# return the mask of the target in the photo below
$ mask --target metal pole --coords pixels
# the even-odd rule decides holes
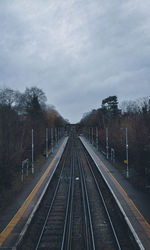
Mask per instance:
[[[111,162],[113,158],[113,151],[111,147]]]
[[[24,178],[23,177],[24,172],[23,167],[23,163],[22,161],[22,166],[21,177],[21,181],[22,183]]]
[[[96,145],[98,151],[98,128],[96,126]]]
[[[115,150],[113,148],[113,163],[115,163]]]
[[[34,130],[32,128],[32,174],[34,174]]]
[[[60,139],[62,136],[62,128],[60,126]]]
[[[108,147],[109,149],[108,142],[108,128],[106,128],[106,157],[108,160]]]
[[[48,158],[48,128],[46,128],[46,158]]]
[[[60,140],[60,128],[58,128],[58,140]],[[69,132],[68,131],[68,133],[69,133]]]
[[[121,128],[121,130],[125,130],[126,144],[126,162],[125,162],[127,166],[126,169],[126,175],[127,179],[129,176],[129,172],[128,159],[128,128]]]
[[[92,146],[94,144],[93,137],[93,126],[92,129]]]
[[[59,143],[59,127],[57,130],[57,140]]]
[[[57,138],[57,128],[55,128],[55,137],[56,145],[58,143]]]
[[[127,170],[127,174],[126,172],[127,179],[129,177],[129,173],[128,160],[128,128],[125,128],[126,134],[126,158]]]
[[[29,162],[27,158],[27,163],[26,172],[26,176],[28,176],[28,172]]]
[[[51,151],[53,154],[53,128],[51,128]]]

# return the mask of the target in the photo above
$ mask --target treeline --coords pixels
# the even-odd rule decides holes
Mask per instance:
[[[108,143],[109,160],[111,153],[112,148],[115,152],[115,156],[116,160],[122,164],[122,168],[126,171],[127,164],[126,159],[126,135],[128,138],[128,151],[129,175],[130,179],[137,185],[143,188],[150,186],[150,99],[146,98],[136,101],[130,101],[122,103],[121,108],[119,108],[117,96],[110,96],[103,100],[100,108],[85,114],[81,120],[80,124],[85,134],[90,140],[93,136],[93,143],[97,144],[96,143],[96,133],[98,133],[98,146],[100,151],[106,152],[107,143]],[[108,142],[105,141],[108,136]]]
[[[21,162],[28,158],[31,164],[32,138],[32,129],[34,129],[34,160],[36,160],[38,156],[44,152],[45,148],[45,139],[46,133],[45,131],[47,127],[49,132],[48,134],[50,142],[52,128],[55,128],[55,134],[53,131],[53,137],[61,137],[58,134],[59,129],[65,126],[67,122],[53,107],[46,105],[46,96],[44,92],[40,89],[36,87],[32,87],[30,88],[26,88],[25,92],[21,93],[8,88],[0,90],[0,182],[1,190],[5,188],[11,187],[13,178],[16,174],[17,171],[21,171]]]

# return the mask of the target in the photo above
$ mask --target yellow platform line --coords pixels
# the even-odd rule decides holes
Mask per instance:
[[[35,196],[40,187],[45,179],[51,168],[60,153],[61,149],[57,152],[57,154],[56,155],[46,170],[43,175],[38,182],[32,191],[26,199],[22,205],[14,216],[9,223],[5,228],[0,234],[0,246],[2,246],[2,245],[7,238],[15,227],[21,218],[28,207]]]
[[[138,215],[143,219],[139,221],[138,219],[138,221],[142,226],[146,232],[149,238],[150,236],[150,226],[146,219],[144,217],[138,209],[134,203],[129,197],[128,195],[123,188],[110,172],[105,165],[100,159],[98,159],[100,163],[105,170],[109,175],[113,182],[118,188],[120,192],[124,198],[131,208],[134,213],[134,209],[136,209],[136,211],[138,214]],[[97,155],[96,157],[98,158]]]
[[[138,214],[138,215],[140,218],[140,219],[139,221],[137,217],[137,219],[140,224],[146,233],[149,238],[150,238],[150,225],[138,209],[134,203],[129,197],[128,195],[123,188],[110,172],[106,166],[93,150],[92,151],[94,156],[100,164],[110,177],[112,181],[117,187],[119,190],[119,191],[122,195],[132,210],[135,215],[135,213],[134,208]],[[91,148],[90,149],[91,151]]]

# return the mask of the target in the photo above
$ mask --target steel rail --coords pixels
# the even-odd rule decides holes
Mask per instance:
[[[74,186],[74,157],[73,146],[72,144],[71,153],[71,172],[69,188],[67,204],[65,219],[64,229],[62,242],[61,249],[62,250],[69,250],[70,244],[71,232],[72,216],[72,206],[73,202]]]
[[[81,170],[82,170],[84,185],[86,198],[87,202],[88,215],[89,217],[90,227],[92,242],[92,249],[95,250],[95,242],[93,228],[91,214],[90,210],[90,206],[89,201],[87,188],[86,183],[85,177],[83,169],[83,166]]]
[[[87,189],[83,169],[81,158],[78,153],[77,156],[79,168],[81,180],[81,186],[83,198],[84,213],[85,217],[86,236],[86,248],[87,250],[90,249],[95,250],[95,244],[93,228],[91,216],[89,201]],[[92,245],[92,248],[89,246]],[[90,236],[89,234],[90,232]]]
[[[83,181],[81,171],[81,163],[80,163],[78,154],[76,152],[77,156],[78,166],[79,167],[80,179],[81,187],[82,195],[83,201],[82,199],[83,203],[84,216],[85,228],[85,238],[86,246],[86,250],[89,250],[89,243],[88,228],[88,221],[86,207],[85,195],[84,190]]]
[[[54,193],[52,201],[46,216],[42,229],[40,234],[39,239],[35,248],[35,250],[38,250],[39,246],[41,242],[41,240],[43,236],[46,225],[50,214],[53,207],[54,203],[57,193],[57,192],[59,188],[62,177],[62,174],[64,169],[68,154],[69,148],[68,150],[69,145],[68,143],[67,151],[65,155],[65,156],[62,167],[58,182]]]
[[[73,209],[73,205],[74,189],[74,151],[73,149],[72,162],[72,171],[73,169],[72,176],[72,186],[71,193],[72,191],[71,195],[70,210],[69,220],[70,222],[68,228],[68,233],[67,246],[67,250],[69,250],[71,246],[71,231],[72,219]],[[74,149],[74,146],[73,147]]]
[[[116,244],[119,250],[123,249],[121,248],[117,234],[113,225],[113,223],[111,219],[111,217],[109,213],[108,209],[103,196],[98,183],[93,170],[92,169],[91,165],[85,152],[85,150],[83,150],[87,163],[94,179],[95,183],[101,198],[102,202],[108,218],[113,234],[116,242]]]

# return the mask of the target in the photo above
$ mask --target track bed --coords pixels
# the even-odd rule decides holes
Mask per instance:
[[[72,134],[69,139],[65,151],[53,177],[51,182],[30,226],[21,243],[18,247],[18,249],[56,249],[72,250],[93,249],[101,250],[99,249],[129,249],[138,249],[138,248],[128,228],[120,211],[94,163],[75,134]]]

